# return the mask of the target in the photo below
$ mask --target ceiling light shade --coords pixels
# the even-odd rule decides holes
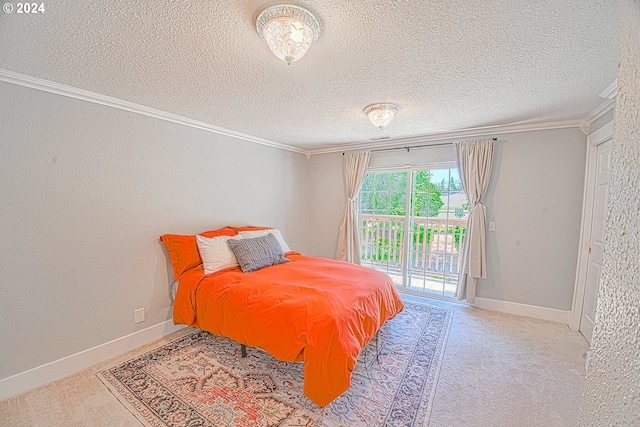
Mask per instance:
[[[313,13],[301,7],[288,4],[269,6],[259,14],[256,20],[256,27],[259,34],[267,43],[274,54],[288,64],[298,60],[304,56],[312,43],[320,36],[320,26],[319,22]]]
[[[372,123],[376,126],[381,129],[390,123],[399,110],[398,106],[396,104],[386,103],[379,103],[370,105],[365,108],[364,112],[369,118]]]

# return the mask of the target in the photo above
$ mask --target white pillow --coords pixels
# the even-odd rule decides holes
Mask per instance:
[[[238,236],[241,236],[241,238],[250,238],[263,237],[269,234],[273,234],[276,239],[280,245],[284,253],[290,252],[291,250],[290,248],[284,240],[279,229],[264,229],[266,230],[244,231],[238,232]]]
[[[240,235],[232,236],[220,236],[209,238],[198,235],[196,235],[198,250],[203,261],[204,273],[209,274],[224,269],[239,266],[239,264],[234,254],[229,247],[227,243],[228,239],[241,239]]]

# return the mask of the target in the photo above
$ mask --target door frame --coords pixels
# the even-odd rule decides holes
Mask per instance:
[[[585,180],[579,249],[576,275],[571,314],[569,325],[571,330],[578,331],[580,326],[586,285],[586,280],[589,250],[589,243],[591,239],[591,231],[594,203],[595,184],[597,161],[597,147],[601,144],[613,138],[614,130],[614,122],[610,121],[599,129],[591,134],[587,138],[587,152],[585,176]]]

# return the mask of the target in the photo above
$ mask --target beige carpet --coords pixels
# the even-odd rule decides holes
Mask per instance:
[[[581,334],[571,331],[564,325],[470,308],[462,305],[432,302],[455,310],[429,420],[424,423],[431,427],[450,426],[577,426],[584,379],[584,359],[588,346]],[[187,328],[163,339],[89,369],[14,398],[0,402],[0,426],[141,426],[140,422],[109,392],[95,374],[100,371],[190,332]]]

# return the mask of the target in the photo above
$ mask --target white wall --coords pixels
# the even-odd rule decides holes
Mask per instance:
[[[496,221],[496,231],[487,233],[488,279],[479,281],[478,297],[568,311],[571,307],[579,240],[586,148],[586,137],[578,128],[515,133],[500,136],[496,142],[493,174],[486,198],[488,221]],[[341,154],[312,155],[310,169],[310,220],[313,236],[310,249],[317,256],[334,256],[340,217],[333,214],[335,208],[344,206],[344,190]],[[384,166],[453,161],[452,147],[438,147],[412,150],[408,153],[403,150],[376,153],[372,154],[371,166]],[[328,191],[327,187],[343,189],[335,192]]]
[[[308,218],[308,164],[305,156],[78,100],[0,82],[0,278],[0,322],[3,326],[0,341],[0,379],[5,378],[171,319],[169,288],[172,278],[169,262],[158,237],[164,233],[191,234],[228,225],[264,224],[280,228],[291,247],[306,253]],[[144,306],[147,321],[133,325],[133,310]]]
[[[622,4],[621,11],[618,88],[611,173],[610,193],[603,264],[591,350],[591,360],[586,379],[580,424],[586,426],[640,426],[640,213],[640,120],[640,1],[625,0]]]
[[[343,156],[340,152],[322,155],[313,155],[309,161],[309,255],[331,258],[335,258],[338,239],[338,232],[344,213],[346,192],[342,167]]]
[[[487,221],[496,221],[496,232],[487,232],[487,279],[479,281],[477,295],[481,297],[567,311],[571,310],[578,252],[586,154],[586,137],[578,128],[547,131],[525,132],[499,137],[495,147],[493,172],[485,200],[487,208]]]

